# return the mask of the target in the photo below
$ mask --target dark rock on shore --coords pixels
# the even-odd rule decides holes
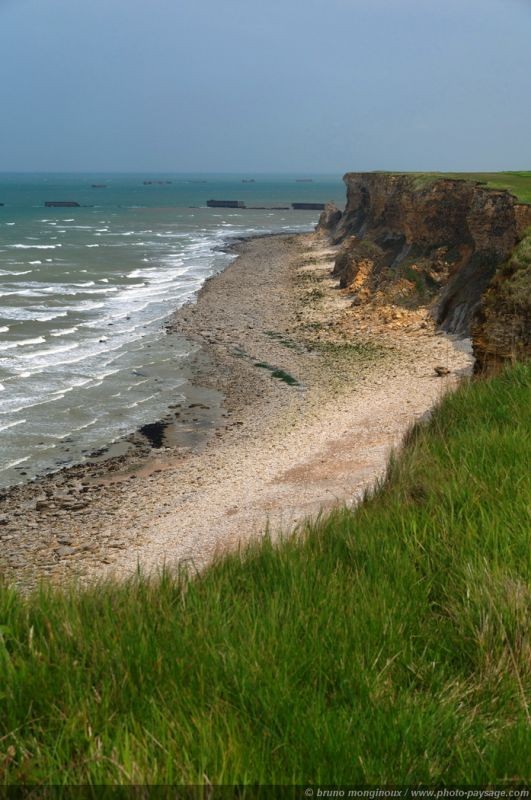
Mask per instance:
[[[164,432],[169,423],[161,421],[153,423],[144,425],[139,429],[139,433],[146,437],[152,447],[158,449],[162,447],[164,443]]]

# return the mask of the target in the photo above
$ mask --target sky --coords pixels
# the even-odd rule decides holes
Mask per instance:
[[[339,173],[362,170],[476,170],[531,169],[531,0],[89,0],[0,0],[0,171],[267,172]]]

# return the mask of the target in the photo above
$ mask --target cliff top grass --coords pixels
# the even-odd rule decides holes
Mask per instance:
[[[396,173],[411,175],[414,179],[417,187],[422,188],[437,180],[446,178],[458,180],[475,181],[480,182],[490,188],[508,190],[522,203],[531,204],[531,171],[510,171],[508,172],[448,172]]]
[[[492,380],[468,383],[442,401],[429,422],[416,426],[381,487],[356,510],[339,509],[274,547],[267,538],[244,552],[227,557],[195,578],[165,574],[156,580],[135,579],[123,584],[107,583],[77,592],[42,590],[26,598],[0,586],[0,780],[6,784],[286,784],[523,783],[531,776],[529,610],[529,508],[531,497],[529,466],[531,366],[517,365]]]

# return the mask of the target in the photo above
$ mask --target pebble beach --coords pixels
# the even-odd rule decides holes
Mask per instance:
[[[354,505],[385,472],[389,455],[415,421],[424,417],[445,392],[471,371],[472,359],[467,343],[437,332],[426,312],[354,308],[348,290],[340,290],[331,272],[336,251],[320,233],[253,238],[236,244],[237,260],[205,283],[194,302],[182,307],[167,321],[167,328],[194,343],[196,356],[190,363],[190,389],[146,435],[132,434],[122,456],[116,448],[87,462],[3,492],[0,508],[0,571],[6,581],[27,590],[43,580],[58,585],[90,582],[108,577],[127,578],[139,568],[148,573],[185,564],[198,571],[219,556],[269,532],[273,536],[289,533],[304,521],[337,504]],[[442,365],[448,374],[438,376],[434,367]]]

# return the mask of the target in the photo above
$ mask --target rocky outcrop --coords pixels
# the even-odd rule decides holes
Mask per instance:
[[[517,246],[507,261],[498,271],[483,296],[472,326],[473,351],[476,359],[475,372],[491,372],[509,361],[526,360],[531,358],[531,231]]]
[[[318,224],[318,228],[323,231],[330,232],[335,230],[341,220],[342,214],[341,210],[333,203],[326,203],[323,211],[320,216]]]
[[[321,216],[320,229],[340,246],[334,270],[342,288],[352,288],[354,304],[378,300],[411,309],[424,306],[429,309],[438,326],[447,332],[469,335],[483,295],[499,269],[508,261],[531,222],[531,207],[520,203],[507,191],[490,189],[478,182],[423,175],[372,173],[349,173],[344,178],[347,190],[346,211],[338,215],[338,209],[327,208]],[[491,299],[482,312],[485,326],[494,319]],[[507,350],[505,338],[498,332],[491,340]],[[510,338],[523,326],[523,318],[516,323]],[[496,297],[494,284],[489,298]],[[483,341],[488,340],[483,326]],[[510,308],[507,299],[505,316]],[[503,316],[497,316],[499,325]]]

